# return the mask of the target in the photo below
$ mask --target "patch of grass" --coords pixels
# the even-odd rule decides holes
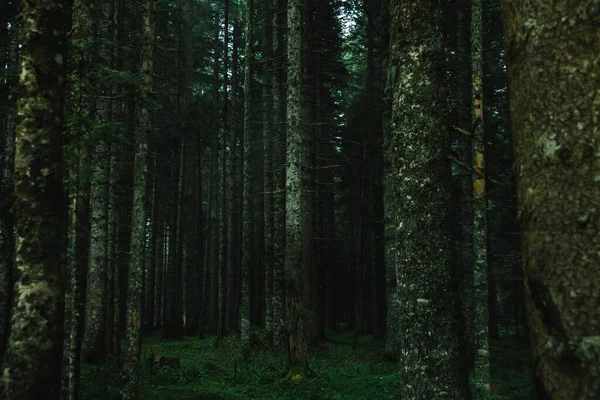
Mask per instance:
[[[393,399],[399,384],[397,364],[381,362],[374,349],[377,345],[370,342],[369,338],[361,338],[360,344],[370,348],[354,350],[341,339],[342,344],[328,344],[311,352],[310,365],[316,376],[304,379],[282,381],[286,364],[285,355],[275,354],[267,349],[253,350],[248,359],[243,362],[238,338],[233,335],[218,341],[213,336],[204,340],[190,339],[179,341],[165,341],[157,336],[144,339],[141,378],[141,398],[150,400],[189,399],[205,400],[227,399],[308,399],[349,399]],[[84,366],[82,372],[82,385],[83,399],[106,400],[117,399],[120,380],[117,366],[113,364],[98,366]],[[151,354],[180,359],[180,367],[150,367],[149,361]],[[336,342],[341,337],[335,337]]]
[[[141,374],[141,400],[224,400],[259,399],[263,400],[288,399],[350,400],[395,399],[401,383],[398,364],[383,361],[382,352],[383,344],[367,336],[359,338],[354,350],[352,333],[327,333],[332,341],[313,350],[310,355],[310,366],[315,375],[308,378],[283,380],[286,362],[284,354],[275,354],[267,349],[253,350],[245,361],[242,357],[238,336],[231,336],[218,340],[211,336],[204,340],[186,339],[179,341],[165,341],[157,336],[145,338],[143,348],[143,360]],[[532,369],[528,346],[521,341],[512,337],[490,342],[491,356],[492,400],[521,400],[530,398]],[[83,399],[104,400],[118,399],[120,377],[116,363],[110,362],[100,366],[84,366],[82,370],[82,389]],[[180,359],[180,366],[150,367],[151,354]]]

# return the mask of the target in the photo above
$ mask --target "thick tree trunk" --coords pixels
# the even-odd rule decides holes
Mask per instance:
[[[600,152],[600,125],[597,118],[600,113],[600,36],[598,30],[600,19],[597,4],[587,1],[565,1],[542,2],[523,0],[519,2],[502,1],[506,43],[511,117],[515,147],[515,170],[520,218],[523,229],[523,260],[529,333],[533,354],[538,398],[557,400],[576,399],[584,400],[600,398],[600,255]]]
[[[446,162],[447,150],[445,107],[441,63],[443,59],[441,27],[441,10],[437,0],[421,1],[412,0],[392,4],[391,46],[389,80],[392,97],[392,116],[388,142],[386,146],[385,203],[386,233],[386,262],[395,270],[398,287],[396,292],[399,314],[398,334],[401,352],[400,363],[402,384],[399,398],[441,400],[464,399],[466,392],[460,374],[459,349],[454,325],[456,298],[451,286],[452,274],[448,225],[449,167]]]
[[[304,148],[304,134],[302,120],[302,5],[301,0],[289,0],[287,9],[288,23],[288,54],[287,117],[287,134],[286,207],[286,245],[284,271],[286,292],[287,353],[287,373],[292,376],[299,374],[304,376],[310,373],[308,361],[307,315],[305,293],[304,275],[308,272],[308,264],[309,260],[303,259],[303,231],[302,233],[304,203],[306,194],[303,193],[302,168],[305,153]]]
[[[71,28],[72,1],[45,0],[34,3],[26,1],[21,2],[21,37],[22,69],[20,74],[21,94],[18,105],[20,117],[16,133],[14,181],[15,205],[15,267],[19,272],[12,315],[12,325],[2,373],[2,398],[7,400],[60,399],[61,369],[63,344],[64,284],[67,242],[67,200],[63,190],[63,113],[67,75],[67,34]]]

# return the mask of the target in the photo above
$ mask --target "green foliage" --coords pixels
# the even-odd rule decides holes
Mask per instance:
[[[285,356],[263,349],[253,350],[247,362],[242,360],[238,336],[233,335],[220,339],[213,337],[202,340],[165,341],[156,336],[146,339],[143,348],[142,363],[140,371],[142,392],[140,398],[165,400],[174,399],[313,399],[328,400],[395,399],[401,382],[397,363],[384,362],[381,353],[383,343],[368,336],[359,337],[356,350],[352,348],[353,337],[351,332],[329,334],[336,344],[327,344],[312,351],[310,365],[316,374],[313,378],[283,381],[285,365]],[[531,357],[527,346],[523,339],[512,337],[490,342],[491,356],[492,394],[489,400],[513,400],[530,398],[532,390],[532,372]],[[99,400],[117,399],[120,380],[117,364],[113,361],[100,366],[82,366],[82,399]],[[180,366],[151,366],[150,359],[154,354],[180,360]]]
[[[295,382],[281,382],[285,367],[285,355],[277,355],[266,349],[253,350],[248,360],[242,363],[238,336],[229,336],[220,340],[211,337],[205,340],[186,340],[174,342],[166,342],[157,337],[149,338],[143,346],[143,364],[140,372],[142,377],[142,399],[329,399],[393,399],[399,384],[397,365],[381,361],[379,352],[369,348],[354,350],[346,344],[329,345],[314,351],[311,360],[311,367],[316,373],[316,377]],[[84,366],[82,377],[83,399],[118,399],[119,372],[114,364],[98,367]],[[170,366],[150,369],[149,358],[151,354],[181,359],[180,368]],[[366,344],[367,338],[360,341]]]

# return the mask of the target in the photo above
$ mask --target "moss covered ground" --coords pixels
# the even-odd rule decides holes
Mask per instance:
[[[257,346],[246,360],[242,360],[238,338],[231,336],[219,341],[212,337],[201,340],[188,338],[180,341],[166,341],[157,336],[144,339],[143,352],[141,400],[159,400],[276,399],[321,399],[374,400],[395,399],[401,380],[397,363],[386,361],[382,355],[383,343],[366,336],[360,338],[355,350],[352,345],[352,333],[328,333],[331,341],[313,350],[311,354],[310,365],[316,376],[309,379],[282,380],[285,364],[285,356],[274,354],[264,346]],[[492,357],[491,363],[493,399],[505,400],[529,399],[531,390],[531,364],[528,350],[521,340],[509,336],[491,343]],[[84,366],[82,370],[82,398],[96,400],[117,399],[120,380],[117,363],[108,363],[98,366]],[[178,359],[180,365],[158,365],[149,361],[152,356],[162,356],[168,359]]]

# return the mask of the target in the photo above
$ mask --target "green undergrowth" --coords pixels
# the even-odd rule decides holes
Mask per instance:
[[[492,393],[495,399],[510,400],[522,400],[535,399],[533,392],[533,368],[530,351],[525,339],[517,337],[512,336],[490,341],[490,369],[492,384]]]
[[[213,336],[202,340],[187,338],[180,341],[165,341],[157,335],[144,340],[141,372],[141,399],[156,400],[276,399],[373,400],[396,399],[401,380],[397,363],[386,362],[382,354],[383,343],[366,336],[359,338],[355,349],[351,333],[329,334],[330,342],[311,351],[309,365],[315,376],[284,380],[285,356],[274,353],[265,347],[254,349],[246,360],[242,360],[238,337],[232,336],[218,341]],[[520,395],[529,391],[530,385],[526,380],[530,375],[527,350],[514,345],[509,345],[504,341],[492,344],[492,379],[494,383],[494,399],[526,399]],[[89,400],[117,399],[120,380],[117,364],[109,362],[100,366],[82,366],[82,399]],[[161,356],[181,361],[179,366],[150,367],[150,355]]]

